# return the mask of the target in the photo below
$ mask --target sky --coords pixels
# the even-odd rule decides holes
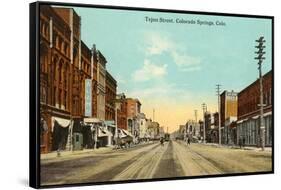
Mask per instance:
[[[155,120],[159,122],[161,126],[168,127],[170,132],[177,130],[180,125],[191,119],[195,119],[194,110],[198,110],[197,120],[202,118],[202,102],[206,103],[209,111],[213,112],[217,111],[216,84],[221,84],[221,90],[229,90],[240,91],[257,79],[258,75],[257,62],[254,58],[256,40],[261,36],[265,37],[266,42],[265,55],[266,59],[262,66],[263,74],[271,70],[271,20],[267,19],[255,18],[215,16],[194,14],[186,14],[155,12],[101,9],[89,8],[74,8],[81,17],[81,38],[90,49],[94,43],[97,49],[101,51],[107,60],[106,68],[117,81],[117,93],[126,93],[126,97],[138,98],[142,104],[142,112],[146,114],[147,118],[152,118],[154,108],[155,110]],[[176,19],[189,21],[189,23],[177,23]],[[174,22],[160,22],[160,18],[171,20]],[[216,25],[217,21],[226,25]],[[159,22],[149,22],[155,19]],[[213,21],[213,25],[207,24]]]

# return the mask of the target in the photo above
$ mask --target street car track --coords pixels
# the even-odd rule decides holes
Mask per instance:
[[[132,163],[120,173],[116,176],[115,176],[113,180],[117,180],[136,179],[141,179],[152,178],[153,175],[155,171],[155,168],[158,164],[163,154],[166,150],[167,146],[161,147],[163,146],[157,145],[156,147],[149,152],[147,152],[139,157],[136,161]]]
[[[214,174],[221,174],[224,172],[219,168],[217,167],[206,158],[194,151],[189,147],[183,143],[182,142],[180,143],[176,141],[173,142],[179,146],[176,146],[176,151],[181,164],[187,176],[207,175]]]

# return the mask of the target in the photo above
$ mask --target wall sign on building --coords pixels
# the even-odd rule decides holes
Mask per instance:
[[[90,79],[85,79],[85,116],[90,117],[92,116],[92,87],[91,89],[92,85],[92,80]]]

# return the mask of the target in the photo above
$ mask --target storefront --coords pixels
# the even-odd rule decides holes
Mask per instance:
[[[245,145],[252,146],[260,146],[260,119],[259,115],[258,115],[253,116],[253,117],[242,120],[237,121],[237,136],[238,140],[240,138],[244,139],[245,143]],[[264,114],[265,132],[265,146],[271,146],[272,144],[272,115],[271,111]]]
[[[53,151],[58,150],[65,150],[69,142],[69,133],[71,126],[72,123],[70,119],[66,119],[58,117],[52,117],[52,130],[51,128],[52,134],[52,149]]]

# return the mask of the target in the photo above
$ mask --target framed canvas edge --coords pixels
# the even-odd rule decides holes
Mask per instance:
[[[197,11],[152,8],[142,7],[137,7],[104,5],[77,3],[63,2],[39,1],[35,2],[29,3],[29,56],[29,128],[29,186],[38,189],[44,188],[67,187],[98,185],[107,185],[128,183],[151,182],[175,180],[197,179],[204,178],[229,177],[233,177],[253,175],[271,174],[275,173],[275,131],[275,125],[274,116],[275,110],[274,101],[275,85],[274,78],[275,80],[274,59],[274,16],[264,15],[243,14]],[[40,180],[40,132],[38,127],[40,122],[40,80],[39,74],[40,70],[39,58],[40,48],[40,37],[39,33],[40,19],[40,5],[46,5],[67,6],[110,9],[122,10],[145,11],[172,13],[195,14],[215,16],[236,17],[266,19],[271,19],[271,29],[272,33],[271,37],[272,57],[272,104],[272,126],[273,124],[272,133],[272,171],[267,171],[253,172],[235,173],[212,175],[187,176],[181,177],[161,178],[143,179],[133,180],[111,181],[94,182],[51,185],[41,185]]]

